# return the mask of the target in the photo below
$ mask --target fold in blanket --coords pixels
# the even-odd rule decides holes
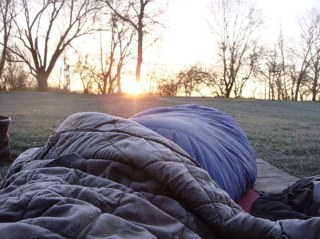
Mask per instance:
[[[43,148],[27,150],[13,163],[1,185],[0,196],[0,222],[1,238],[157,238],[306,238],[319,238],[320,219],[316,218],[305,220],[286,220],[274,222],[264,219],[255,218],[242,210],[210,177],[196,162],[177,145],[152,131],[132,121],[100,113],[78,113],[67,118],[50,137],[47,144]]]

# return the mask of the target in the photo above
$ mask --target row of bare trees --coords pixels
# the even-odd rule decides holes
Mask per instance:
[[[14,7],[12,1],[8,0],[6,0],[0,2],[0,19],[0,31],[2,36],[1,43],[2,49],[0,57],[0,79],[1,79],[5,65],[6,60],[8,53],[8,46],[10,33],[12,28],[13,20],[16,14],[15,15]]]
[[[112,38],[106,42],[101,42],[99,59],[100,63],[99,69],[95,68],[93,63],[89,64],[86,57],[77,64],[78,68],[82,63],[84,69],[76,69],[81,76],[91,74],[92,79],[84,79],[89,86],[93,80],[102,94],[115,90],[115,81],[119,92],[121,89],[120,85],[122,68],[131,54],[133,44],[137,41],[136,60],[136,81],[140,80],[143,57],[143,38],[149,25],[155,23],[146,8],[156,0],[129,0],[117,1],[101,0],[97,1],[83,0],[45,0],[41,1],[31,0],[5,0],[0,2],[0,22],[1,38],[0,43],[1,47],[0,76],[4,88],[6,84],[3,74],[5,67],[5,62],[24,63],[28,68],[30,73],[36,80],[38,90],[45,92],[48,88],[48,79],[57,63],[67,49],[72,48],[75,43],[82,41],[86,41],[89,37],[98,32],[109,32]],[[65,63],[65,68],[69,69],[69,65]],[[78,53],[82,49],[77,49]]]
[[[320,61],[320,11],[313,10],[300,20],[300,29],[299,40],[294,45],[290,44],[281,31],[280,32],[277,41],[272,48],[265,51],[265,55],[259,68],[259,72],[265,79],[269,89],[268,99],[287,100],[301,100],[309,98],[313,101],[319,100],[320,86],[319,78],[320,74],[319,59]]]
[[[264,87],[264,98],[271,100],[299,100],[310,99],[314,101],[320,99],[320,83],[319,79],[320,73],[320,10],[309,11],[300,21],[297,41],[286,38],[281,28],[275,43],[268,46],[261,44],[261,34],[263,30],[263,23],[261,11],[245,0],[215,0],[211,6],[213,18],[209,20],[212,31],[216,39],[215,43],[217,52],[216,62],[207,68],[195,65],[180,71],[174,76],[165,78],[163,86],[157,82],[161,95],[172,95],[183,94],[188,97],[193,93],[201,96],[201,89],[210,89],[210,93],[215,96],[226,97],[242,97],[244,89],[255,81],[260,84],[260,92]]]
[[[27,83],[21,84],[31,75],[35,79],[38,90],[45,92],[48,88],[48,79],[59,62],[63,61],[65,72],[77,74],[81,81],[84,91],[88,93],[95,91],[104,94],[122,91],[121,87],[122,75],[131,66],[132,61],[136,61],[135,68],[136,81],[140,81],[146,35],[152,32],[154,26],[159,24],[158,18],[161,14],[161,4],[157,6],[157,0],[121,0],[117,1],[105,0],[90,1],[86,0],[2,0],[0,4],[0,48],[1,52],[0,63],[0,89],[9,88],[13,89],[27,87]],[[162,95],[172,95],[183,94],[190,97],[193,93],[202,94],[204,88],[214,96],[229,97],[242,97],[244,91],[253,81],[260,82],[260,88],[264,88],[264,95],[266,99],[290,100],[319,99],[320,89],[319,77],[320,73],[320,11],[312,10],[300,20],[298,41],[289,40],[281,30],[273,45],[262,44],[263,21],[261,11],[247,0],[211,0],[211,17],[208,21],[213,35],[216,55],[213,63],[207,67],[194,65],[180,71],[175,76],[161,77],[160,71],[155,78],[157,92]],[[99,50],[96,55],[82,52],[92,35],[99,38],[99,45],[94,48]],[[78,55],[78,59],[71,67],[67,60],[66,51],[71,49],[74,51],[73,55]]]
[[[116,92],[120,93],[122,92],[121,83],[123,68],[133,54],[131,46],[136,32],[130,30],[130,26],[125,22],[118,21],[118,17],[116,15],[112,15],[109,22],[110,38],[104,45],[101,32],[100,31],[99,38],[100,46],[99,56],[95,56],[94,59],[89,60],[88,54],[84,57],[80,56],[74,72],[79,74],[83,88],[85,93],[92,93],[95,84],[98,92],[104,94]]]
[[[319,81],[320,25],[320,9],[309,11],[300,21],[299,27],[300,31],[298,40],[289,44],[289,40],[283,34],[281,28],[278,38],[273,47],[267,47],[261,43],[261,34],[263,31],[263,21],[261,18],[261,11],[245,0],[217,0],[212,8],[215,17],[212,26],[212,31],[218,38],[217,43],[219,59],[219,68],[217,71],[216,85],[219,89],[217,94],[228,98],[233,93],[233,97],[241,97],[244,89],[249,79],[254,79],[266,82],[265,88],[265,97],[269,99],[297,100],[307,98],[308,94],[312,94],[311,99],[315,101],[319,95],[320,86]]]

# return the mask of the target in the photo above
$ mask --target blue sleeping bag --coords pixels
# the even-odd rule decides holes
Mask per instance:
[[[196,159],[200,164],[218,184],[218,185],[228,193],[233,200],[237,200],[241,195],[245,191],[252,186],[255,181],[257,171],[255,155],[243,131],[237,122],[231,117],[225,113],[215,109],[193,104],[188,104],[171,107],[162,107],[150,109],[139,113],[131,117],[132,120],[144,126],[173,141],[186,151],[189,155]]]

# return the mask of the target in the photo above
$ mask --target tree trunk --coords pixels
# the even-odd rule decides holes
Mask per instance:
[[[314,80],[312,88],[312,101],[316,101],[317,91],[318,82],[317,78],[318,78],[317,74],[313,77],[315,77]]]
[[[141,67],[143,60],[143,31],[144,30],[140,29],[138,31],[138,47],[137,51],[138,51],[137,57],[136,74],[136,81],[139,82],[140,82],[141,78]]]
[[[294,101],[297,101],[298,100],[298,96],[300,88],[301,83],[304,77],[304,72],[301,72],[299,75],[299,76],[297,80],[296,88],[295,90]]]
[[[4,47],[1,54],[0,65],[0,78],[2,75],[5,63],[7,53],[7,49],[5,45]]]
[[[230,98],[232,90],[234,86],[235,80],[235,78],[231,78],[231,80],[229,77],[229,82],[226,82],[225,85],[225,96],[226,98]]]
[[[121,81],[120,78],[117,80],[117,93],[120,94],[122,93]]]
[[[319,58],[318,58],[316,63],[314,65],[314,75],[312,87],[311,92],[312,90],[312,101],[316,101],[316,97],[318,92],[318,82],[320,70],[319,67]]]
[[[226,87],[225,92],[225,96],[226,98],[230,98],[231,89],[233,88],[230,88]]]
[[[121,82],[121,76],[122,62],[119,62],[117,69],[117,73],[116,77],[117,81],[117,93],[120,94],[122,93]]]
[[[48,74],[45,72],[41,72],[37,74],[36,78],[38,86],[38,91],[43,92],[49,91],[48,90],[48,80],[49,74]]]

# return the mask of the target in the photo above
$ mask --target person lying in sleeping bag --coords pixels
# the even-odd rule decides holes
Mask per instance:
[[[187,104],[170,107],[165,107],[153,108],[139,113],[131,117],[130,119],[146,127],[171,140],[177,144],[200,163],[202,168],[205,169],[221,188],[227,192],[233,200],[237,200],[244,192],[254,184],[257,172],[256,159],[253,151],[244,132],[236,121],[232,117],[225,113],[216,109],[194,104]]]

